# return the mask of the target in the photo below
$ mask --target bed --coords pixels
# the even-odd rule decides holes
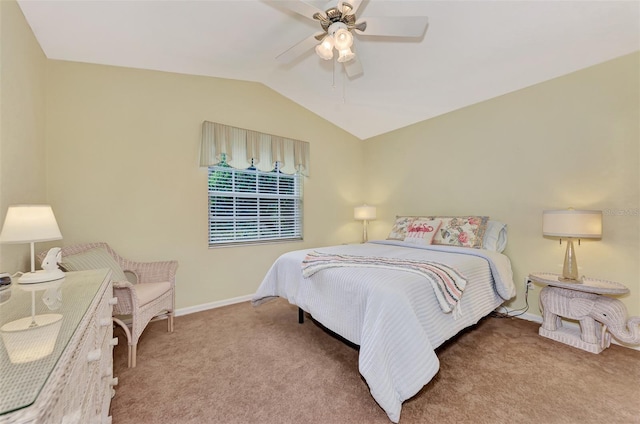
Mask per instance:
[[[414,395],[433,378],[440,366],[435,349],[463,329],[474,324],[515,294],[510,261],[505,255],[491,250],[439,245],[417,245],[402,241],[384,240],[358,244],[294,251],[281,255],[269,270],[251,301],[255,306],[277,297],[283,298],[307,312],[322,325],[349,341],[360,346],[359,357],[359,371],[366,381],[373,397],[393,422],[399,422],[402,403]],[[449,267],[465,277],[466,283],[462,294],[454,309],[446,313],[436,295],[437,287],[420,274],[386,267],[338,266],[322,268],[308,277],[303,276],[303,262],[308,261],[309,255],[333,255],[350,258],[389,258],[403,261],[436,263]]]

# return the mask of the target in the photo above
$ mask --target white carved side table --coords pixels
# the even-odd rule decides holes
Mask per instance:
[[[543,323],[539,330],[539,335],[594,353],[599,353],[610,345],[611,336],[607,331],[607,327],[603,323],[603,316],[595,313],[593,305],[602,305],[607,308],[614,307],[608,315],[625,315],[621,319],[626,319],[626,309],[621,301],[601,295],[621,295],[629,292],[628,288],[619,283],[615,282],[584,277],[578,282],[569,282],[560,280],[558,274],[546,273],[531,273],[528,278],[535,283],[546,286],[541,290],[540,299],[543,310]],[[562,317],[580,321],[580,329],[563,326]]]

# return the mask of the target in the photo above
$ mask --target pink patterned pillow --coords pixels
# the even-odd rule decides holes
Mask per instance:
[[[396,220],[386,240],[404,240],[405,236],[406,236],[407,228],[412,222],[418,218],[414,216],[396,216]]]
[[[421,245],[430,245],[436,233],[442,222],[441,220],[429,220],[417,218],[408,225],[406,234],[404,241],[409,243]]]
[[[434,217],[442,220],[442,223],[433,240],[433,245],[446,245],[476,248],[482,248],[483,237],[486,230],[487,224],[489,217],[485,216],[460,216],[456,217]]]

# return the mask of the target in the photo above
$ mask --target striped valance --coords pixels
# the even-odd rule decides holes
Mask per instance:
[[[246,169],[252,165],[263,171],[270,171],[274,169],[276,161],[280,163],[280,169],[283,173],[292,174],[298,172],[304,175],[309,176],[309,143],[300,141],[207,121],[203,121],[200,161],[200,166],[211,166],[219,163],[223,154],[225,154],[227,164],[238,169]]]

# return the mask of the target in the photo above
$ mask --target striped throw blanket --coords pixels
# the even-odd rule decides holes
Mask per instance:
[[[359,267],[392,269],[410,272],[423,276],[431,283],[440,306],[444,313],[453,312],[454,318],[460,316],[459,302],[467,282],[464,276],[454,269],[444,264],[431,261],[424,261],[395,258],[344,255],[325,253],[315,251],[306,255],[302,263],[302,274],[306,279],[320,270],[337,267]]]

